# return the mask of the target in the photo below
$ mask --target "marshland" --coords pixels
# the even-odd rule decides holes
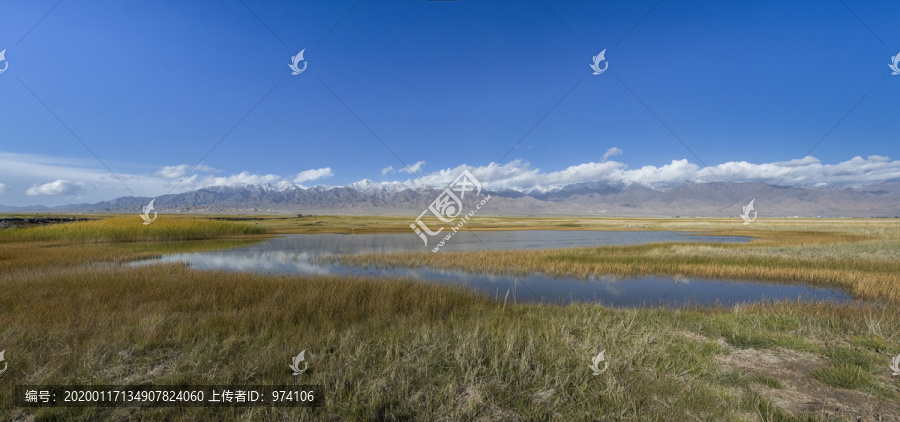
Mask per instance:
[[[230,221],[224,216],[165,216],[147,226],[135,217],[95,216],[96,220],[0,230],[0,343],[10,367],[0,378],[0,409],[9,419],[48,418],[63,420],[125,419],[470,420],[858,420],[900,419],[900,390],[889,366],[900,348],[900,221],[893,219],[760,219],[750,226],[728,219],[527,217],[513,218],[479,216],[466,231],[531,230],[683,231],[752,238],[746,243],[676,242],[556,249],[386,253],[334,256],[334,260],[353,265],[422,267],[511,274],[541,273],[560,277],[621,276],[667,276],[766,281],[838,288],[855,298],[853,302],[762,301],[726,306],[612,308],[597,304],[521,303],[466,288],[387,277],[293,275],[219,271],[176,263],[133,266],[132,262],[249,246],[283,234],[348,233],[409,233],[409,217],[255,216],[256,220]],[[324,407],[309,409],[261,408],[80,408],[24,409],[12,405],[12,386],[19,384],[287,384],[295,381],[287,364],[304,348],[311,372],[302,374],[304,384],[321,384],[325,390]],[[587,366],[603,350],[609,369],[595,376]]]

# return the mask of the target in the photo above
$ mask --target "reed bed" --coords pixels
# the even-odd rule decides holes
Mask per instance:
[[[752,225],[744,226],[739,218],[670,218],[644,217],[582,217],[574,216],[552,217],[518,216],[507,217],[495,216],[480,213],[476,219],[469,220],[465,230],[480,231],[517,230],[583,230],[628,231],[640,230],[709,231],[719,234],[736,234],[766,238],[784,232],[823,233],[856,235],[889,236],[897,237],[900,224],[900,219],[835,219],[813,218],[759,218]],[[417,215],[401,216],[345,216],[321,215],[297,217],[296,216],[255,216],[253,222],[278,233],[411,233],[409,226],[415,219]],[[443,224],[434,217],[422,219],[431,227],[438,227]]]
[[[81,221],[30,228],[0,230],[0,242],[21,241],[69,241],[83,243],[158,241],[177,241],[266,234],[268,230],[257,225],[236,223],[189,217],[160,217],[151,224],[145,226],[139,216],[118,216],[94,221]]]
[[[807,227],[808,231],[798,231],[793,227],[783,231],[756,233],[758,239],[748,244],[731,244],[675,242],[628,246],[591,247],[550,250],[493,250],[444,253],[406,252],[325,257],[320,259],[349,265],[384,267],[400,266],[463,270],[484,273],[526,274],[541,273],[558,277],[573,277],[585,279],[603,276],[623,277],[652,275],[741,280],[763,280],[802,283],[843,288],[858,298],[900,302],[900,235],[897,228],[880,223],[854,227],[838,226],[827,232],[822,226]],[[747,235],[745,231],[733,231],[734,235]]]

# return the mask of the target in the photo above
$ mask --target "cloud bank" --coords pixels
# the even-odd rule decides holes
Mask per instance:
[[[155,174],[166,179],[171,179],[183,177],[191,170],[191,167],[185,164],[174,166],[166,166],[157,171]],[[199,172],[215,172],[215,169],[206,165],[199,164],[192,170]]]
[[[411,187],[421,186],[421,182],[439,189],[445,187],[464,170],[470,170],[486,188],[494,190],[509,189],[523,192],[551,190],[575,183],[592,182],[606,182],[616,184],[638,184],[657,189],[665,189],[687,181],[700,182],[760,182],[785,186],[794,185],[829,187],[863,187],[891,180],[900,180],[900,162],[885,156],[854,157],[846,161],[830,164],[811,156],[785,161],[766,163],[732,161],[705,168],[686,159],[673,160],[665,164],[630,168],[627,164],[609,159],[623,154],[620,148],[611,148],[596,162],[583,163],[556,170],[546,171],[522,160],[482,165],[464,164],[427,173],[397,181]],[[153,197],[169,193],[178,193],[209,187],[277,183],[287,186],[336,176],[331,166],[304,170],[292,176],[261,174],[245,171],[228,175],[208,165],[191,166],[186,164],[170,165],[133,173],[119,172],[115,177],[92,160],[64,158],[0,152],[0,205],[32,205],[28,198],[39,197],[44,205],[59,205],[70,203],[75,195],[81,201],[97,202],[130,195]],[[389,166],[380,170],[383,175],[409,173],[406,168],[398,169]],[[421,171],[426,162],[418,160],[408,170]],[[379,170],[373,168],[372,172],[376,177]],[[15,186],[31,186],[27,190]],[[353,180],[342,180],[345,185]]]
[[[419,161],[411,165],[403,168],[399,170],[401,172],[414,174],[419,172],[425,163],[425,161]]]
[[[551,190],[575,183],[592,182],[602,182],[628,184],[634,183],[657,189],[668,188],[688,181],[697,182],[758,182],[781,185],[798,185],[828,187],[860,187],[900,178],[900,161],[891,161],[888,157],[873,155],[866,158],[858,157],[835,164],[823,164],[815,156],[781,162],[757,164],[741,161],[728,162],[705,168],[690,162],[686,159],[676,160],[661,166],[645,166],[631,170],[624,163],[613,161],[589,162],[568,167],[562,170],[545,172],[538,168],[532,168],[529,162],[517,160],[502,164],[492,163],[482,166],[462,165],[430,173],[421,177],[422,181],[431,186],[445,186],[464,170],[469,170],[489,189],[509,189],[523,192]],[[414,183],[411,179],[405,183]]]
[[[84,186],[80,183],[76,183],[66,180],[59,179],[53,182],[34,186],[26,191],[26,194],[30,196],[43,195],[75,195],[84,191]]]
[[[317,180],[323,178],[328,178],[333,176],[334,174],[330,166],[325,168],[306,170],[301,172],[297,174],[293,181],[295,183],[303,183],[309,181]]]
[[[624,154],[622,150],[616,147],[612,147],[605,152],[601,158],[601,162],[606,161],[609,157],[621,155]]]

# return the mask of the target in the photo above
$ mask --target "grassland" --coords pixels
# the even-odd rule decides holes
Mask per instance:
[[[680,244],[550,251],[543,255],[484,255],[503,271],[523,264],[560,272],[639,268],[662,273],[700,268],[763,268],[797,274],[788,280],[816,281],[809,274],[842,274],[828,281],[852,290],[866,278],[842,285],[840,279],[855,272],[879,281],[856,295],[876,299],[863,304],[769,303],[725,308],[659,309],[614,309],[584,304],[568,306],[500,303],[467,290],[402,281],[330,277],[267,276],[193,270],[180,265],[124,266],[119,263],[168,253],[207,250],[252,242],[268,232],[362,232],[383,230],[374,218],[323,217],[229,221],[173,217],[170,225],[142,226],[137,216],[127,220],[87,222],[76,230],[65,225],[0,232],[0,343],[10,367],[0,378],[0,409],[9,419],[42,418],[57,420],[270,420],[820,420],[900,419],[900,393],[887,365],[900,351],[900,309],[888,280],[899,251],[897,221],[774,221],[748,228],[724,221],[641,219],[534,219],[524,223],[499,218],[479,224],[475,229],[549,228],[559,224],[561,229],[685,229],[752,235],[759,240],[747,245]],[[292,384],[298,380],[326,387],[323,409],[265,409],[162,408],[149,410],[80,408],[21,410],[10,404],[13,384]],[[286,364],[304,348],[311,371],[293,378]],[[605,349],[610,369],[595,377],[588,368],[591,356]],[[397,217],[387,227],[408,230],[408,219]],[[431,258],[394,256],[377,259],[414,259],[432,266]]]

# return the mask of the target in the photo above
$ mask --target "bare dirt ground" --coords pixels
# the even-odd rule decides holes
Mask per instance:
[[[758,392],[771,400],[774,405],[796,416],[812,412],[817,418],[824,419],[837,417],[845,420],[856,421],[900,421],[900,403],[888,403],[884,400],[863,392],[832,387],[826,385],[811,377],[811,372],[828,364],[820,358],[812,354],[781,348],[768,350],[746,349],[736,349],[727,355],[721,355],[716,358],[723,367],[741,371],[750,376],[758,375],[777,379],[784,388],[774,388],[758,385]]]

